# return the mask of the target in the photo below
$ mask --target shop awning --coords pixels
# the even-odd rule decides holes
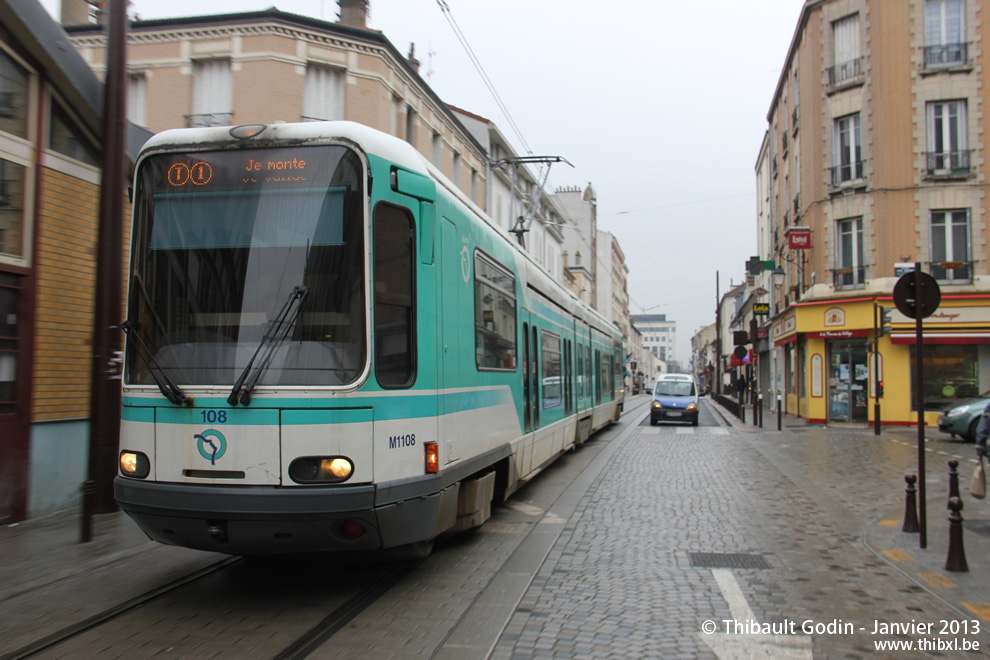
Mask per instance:
[[[923,332],[923,340],[925,344],[977,344],[990,343],[990,331],[976,331],[972,332],[962,331],[952,332],[940,331]],[[891,332],[891,339],[894,344],[916,344],[916,334],[912,332]]]

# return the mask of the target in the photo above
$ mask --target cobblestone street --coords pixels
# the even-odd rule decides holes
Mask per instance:
[[[881,549],[864,543],[866,530],[894,516],[899,529],[904,497],[904,473],[915,471],[916,451],[907,432],[892,432],[876,438],[870,430],[835,430],[809,427],[762,430],[738,425],[734,427],[638,427],[614,456],[586,495],[526,593],[496,647],[494,657],[607,657],[618,650],[631,657],[750,657],[754,655],[810,657],[869,657],[876,654],[875,640],[916,640],[920,635],[873,635],[875,623],[935,622],[958,621],[981,618],[892,565]],[[750,618],[759,623],[784,626],[796,621],[797,634],[782,638],[726,634],[724,621]],[[970,573],[955,574],[953,580],[985,582],[986,554],[969,553]],[[929,458],[930,497],[946,489],[945,462]],[[834,626],[844,633],[801,635],[803,621]],[[968,483],[972,445],[943,443],[967,459],[960,469]],[[989,517],[988,505],[965,496],[973,522]],[[930,506],[929,529],[947,525],[943,507]],[[946,547],[930,542],[927,554],[944,563]],[[987,633],[945,636],[988,643]],[[702,634],[705,620],[717,622],[717,634]],[[970,533],[968,539],[973,549],[986,538]],[[729,574],[730,590],[719,578]],[[918,537],[897,532],[916,544]]]

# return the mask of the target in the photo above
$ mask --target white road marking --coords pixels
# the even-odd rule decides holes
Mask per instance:
[[[510,500],[505,503],[505,506],[517,512],[530,516],[541,516],[544,512],[544,510],[538,507],[522,502],[514,502]]]
[[[693,434],[694,432],[694,428],[692,427],[679,427],[675,430],[677,434]]]
[[[710,634],[698,633],[715,655],[721,659],[752,658],[793,658],[808,659],[813,658],[811,637],[807,635],[735,634],[720,632]],[[731,571],[727,569],[712,569],[712,573],[729,608],[733,622],[741,624],[757,624],[755,616]],[[716,630],[724,630],[726,623],[718,621]]]
[[[715,428],[711,428],[711,433],[714,435],[729,435],[729,430],[725,428],[717,427]]]

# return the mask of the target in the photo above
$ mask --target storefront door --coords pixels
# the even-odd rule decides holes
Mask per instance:
[[[830,340],[828,344],[829,356],[828,395],[828,422],[845,422],[868,423],[868,374],[867,351],[864,343],[857,340]]]

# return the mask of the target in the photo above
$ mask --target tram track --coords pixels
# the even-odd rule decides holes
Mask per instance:
[[[104,610],[81,621],[66,627],[1,656],[0,660],[19,660],[32,657],[46,650],[60,645],[121,617],[130,612],[201,579],[214,574],[242,561],[242,557],[229,557],[110,608]]]

